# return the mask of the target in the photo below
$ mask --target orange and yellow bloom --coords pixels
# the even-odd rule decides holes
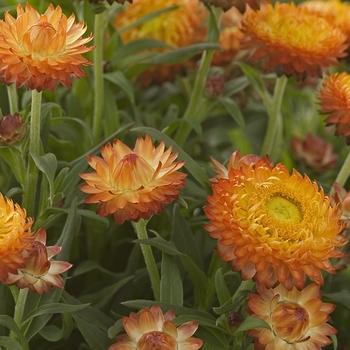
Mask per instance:
[[[310,284],[304,289],[300,291],[294,287],[291,291],[286,290],[282,284],[273,289],[269,289],[262,285],[257,284],[257,294],[248,294],[248,312],[253,316],[262,319],[268,323],[271,328],[259,328],[248,331],[248,335],[256,338],[255,343],[255,348],[263,348],[267,350],[283,349],[284,350],[314,350],[319,349],[333,342],[327,336],[334,335],[337,331],[333,327],[326,323],[329,318],[329,314],[335,309],[335,305],[327,303],[323,303],[320,298],[320,292],[319,287],[315,284]]]
[[[167,204],[178,198],[179,193],[178,189],[184,187],[186,174],[176,171],[184,165],[184,161],[174,162],[177,157],[177,153],[172,153],[171,147],[165,151],[165,143],[161,142],[156,148],[151,139],[148,135],[144,138],[138,137],[134,149],[131,149],[118,139],[114,140],[113,145],[109,143],[101,149],[102,158],[93,155],[88,157],[88,163],[96,172],[80,174],[81,178],[87,182],[79,188],[90,195],[85,199],[85,203],[98,203],[97,212],[101,216],[113,215],[117,223],[121,224],[127,219],[137,222],[140,218],[147,219],[153,214],[159,214]]]
[[[247,10],[242,21],[241,30],[244,35],[241,47],[252,50],[250,58],[252,60],[263,59],[265,69],[276,67],[282,68],[286,75],[293,75],[307,74],[310,76],[318,76],[322,68],[326,68],[333,65],[338,65],[338,59],[347,55],[344,51],[347,47],[346,40],[346,35],[337,27],[332,24],[326,19],[312,12],[304,7],[299,7],[292,3],[277,3],[273,6],[269,4],[257,11]]]
[[[29,248],[33,239],[33,233],[31,229],[33,222],[32,218],[27,218],[25,210],[21,208],[18,204],[14,204],[12,200],[4,197],[0,193],[0,281],[5,282],[7,279],[9,273],[16,273],[18,269],[25,266],[25,260],[22,254],[23,251]]]
[[[16,274],[9,273],[9,275],[5,283],[8,284],[16,284],[20,289],[28,288],[32,291],[41,294],[45,291],[50,293],[52,287],[63,288],[64,284],[63,280],[60,274],[68,270],[72,266],[70,263],[63,261],[56,261],[51,259],[61,251],[61,246],[46,246],[46,233],[45,229],[41,228],[36,233],[30,247],[22,252],[25,262],[25,267],[19,268]]]
[[[268,161],[261,159],[254,162],[239,161],[227,172],[227,177],[218,175],[213,182],[213,195],[208,197],[205,212],[210,221],[205,228],[213,238],[218,239],[217,252],[222,259],[231,263],[233,270],[242,272],[242,278],[246,280],[252,278],[270,288],[278,282],[284,284],[290,290],[294,284],[299,289],[303,288],[307,276],[319,285],[323,284],[322,270],[335,274],[335,269],[328,259],[342,256],[342,252],[337,248],[346,244],[345,236],[340,234],[345,225],[339,221],[340,215],[336,206],[332,206],[330,200],[319,187],[306,176],[304,177],[295,170],[290,174],[287,168],[282,164],[273,165]],[[225,175],[223,167],[219,170]]]
[[[54,7],[51,3],[44,14],[40,15],[37,10],[26,2],[25,10],[19,3],[17,7],[17,18],[12,17],[9,12],[6,12],[4,21],[0,21],[0,78],[5,84],[15,83],[17,87],[25,86],[30,89],[40,91],[46,88],[52,92],[56,89],[59,82],[68,87],[72,86],[71,77],[80,78],[87,74],[80,67],[92,64],[92,62],[84,58],[82,54],[90,51],[94,48],[84,46],[93,39],[91,35],[86,38],[81,38],[87,29],[83,22],[75,23],[75,18],[73,14],[68,18],[63,14],[60,6]]]
[[[117,343],[109,347],[109,350],[133,350],[137,349],[144,350],[196,350],[202,348],[203,341],[197,338],[192,337],[198,327],[198,321],[188,321],[177,328],[172,321],[175,317],[174,311],[170,310],[164,314],[158,305],[154,304],[150,309],[146,308],[142,309],[139,314],[131,313],[129,317],[123,317],[123,324],[127,334],[117,336]]]
[[[348,144],[350,143],[350,106],[349,102],[350,96],[350,74],[343,72],[342,74],[334,73],[324,80],[323,84],[317,95],[321,108],[320,113],[325,114],[330,114],[326,119],[327,125],[335,125],[336,131],[336,136],[344,136]]]

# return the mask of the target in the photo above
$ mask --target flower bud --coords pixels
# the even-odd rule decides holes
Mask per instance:
[[[242,315],[240,313],[236,312],[232,312],[228,317],[228,321],[230,328],[233,332],[237,330],[239,326],[243,323],[244,320]]]
[[[10,145],[16,143],[23,139],[25,137],[26,131],[24,121],[18,113],[14,113],[16,114],[4,116],[0,121],[0,142],[5,143],[3,144]]]
[[[205,91],[208,96],[215,97],[222,95],[225,89],[225,80],[223,75],[217,72],[210,76],[208,76],[205,86]]]

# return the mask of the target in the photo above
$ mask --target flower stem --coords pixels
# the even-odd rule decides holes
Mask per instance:
[[[12,115],[18,112],[19,111],[18,104],[18,97],[16,85],[14,83],[12,84],[7,86],[8,98],[9,99],[10,113]]]
[[[158,269],[154,257],[151,246],[146,244],[141,244],[141,248],[149,275],[155,299],[155,301],[160,301],[160,279]],[[146,226],[148,221],[141,218],[138,222],[131,222],[137,235],[138,239],[147,239],[148,237]]]
[[[93,130],[93,137],[95,142],[99,142],[98,141],[101,135],[102,125],[103,106],[104,96],[103,71],[103,42],[105,23],[105,10],[100,13],[95,14],[94,35],[94,42],[95,46],[94,53],[94,110],[92,130]]]
[[[334,182],[338,183],[340,186],[344,186],[346,182],[349,177],[350,173],[350,149],[348,153],[348,154],[337,176]],[[331,193],[332,194],[333,194],[332,192],[334,192],[332,187]]]
[[[14,286],[10,286],[10,289],[15,301],[15,308],[14,315],[13,319],[19,328],[21,328],[22,321],[28,293],[29,288],[20,289],[19,292],[17,287],[13,285]],[[10,333],[10,337],[14,339],[18,339],[17,335],[12,330]]]
[[[261,153],[262,156],[266,154],[270,156],[272,160],[276,160],[279,158],[280,146],[278,143],[282,141],[283,122],[280,111],[284,94],[285,89],[288,79],[285,75],[281,75],[283,76],[277,78],[273,98],[270,106],[266,106],[268,114],[268,123],[264,141]]]
[[[33,216],[35,208],[36,189],[38,177],[38,169],[35,164],[30,154],[40,154],[40,144],[41,140],[40,137],[41,115],[41,105],[42,93],[35,90],[33,90],[32,93],[31,113],[30,128],[29,151],[27,174],[26,178],[26,182],[23,189],[23,206],[26,210],[29,216]]]

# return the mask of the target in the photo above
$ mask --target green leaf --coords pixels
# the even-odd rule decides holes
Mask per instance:
[[[220,304],[221,305],[225,304],[228,301],[230,301],[232,307],[231,298],[232,300],[231,294],[228,288],[222,272],[222,268],[221,268],[219,269],[218,269],[215,275],[215,284],[217,296]]]
[[[113,326],[108,329],[108,337],[112,339],[112,338],[116,338],[114,337],[125,329],[124,328],[123,324],[122,319],[119,319]]]
[[[184,267],[190,276],[192,282],[194,287],[195,301],[196,299],[197,304],[203,306],[205,302],[205,295],[202,291],[207,289],[207,279],[205,273],[193,262],[189,256],[178,251],[176,247],[173,242],[169,242],[158,236],[159,237],[144,239],[137,240],[133,241],[142,244],[148,244],[155,247],[164,252],[171,255],[179,256],[180,259]]]
[[[333,350],[337,350],[338,344],[337,336],[335,335],[331,335],[330,338],[332,339],[333,345]]]
[[[260,328],[265,328],[270,329],[270,327],[268,323],[262,319],[251,316],[248,316],[243,322],[238,329],[237,329],[235,333],[243,332],[251,329]]]
[[[25,162],[23,158],[23,153],[18,149],[14,147],[4,146],[0,146],[0,155],[10,167],[12,172],[16,179],[20,184],[24,184],[25,180],[26,172],[26,167]]]
[[[0,336],[0,344],[1,348],[3,347],[7,349],[16,350],[23,350],[23,347],[15,340],[11,338],[4,336]]]
[[[9,329],[17,335],[19,339],[19,343],[22,345],[22,349],[25,350],[29,350],[29,346],[27,341],[26,339],[17,325],[12,318],[6,315],[0,315],[0,325],[4,326]]]
[[[235,101],[230,98],[224,97],[220,97],[219,100],[225,108],[226,110],[238,125],[239,126],[242,130],[245,126],[245,121],[240,109]]]
[[[56,342],[64,338],[67,338],[71,333],[74,327],[73,322],[72,316],[68,313],[63,313],[62,316],[62,328],[60,328],[55,325],[49,325],[44,327],[39,333],[43,338],[51,342]]]
[[[350,294],[347,292],[337,292],[333,293],[325,293],[323,294],[323,298],[330,299],[328,300],[337,304],[340,304],[344,306],[348,309],[350,309]]]
[[[85,340],[91,349],[98,350],[105,350],[111,345],[111,341],[108,338],[106,333],[96,326],[93,322],[89,322],[76,314],[73,314],[73,317],[76,323],[79,330],[83,336]]]
[[[180,306],[184,305],[183,304],[183,287],[179,269],[177,264],[177,260],[175,256],[170,255],[163,252],[162,255],[161,273],[160,288],[160,301]]]
[[[193,159],[179,146],[169,137],[163,133],[155,129],[148,127],[139,127],[131,129],[131,132],[135,132],[135,133],[144,135],[146,134],[150,135],[154,139],[161,142],[163,139],[167,147],[172,146],[173,150],[174,151],[179,153],[179,159],[184,160],[185,162],[185,167],[192,175],[203,187],[207,188],[209,185],[208,175],[205,172],[195,160]]]
[[[53,204],[54,192],[54,181],[55,173],[57,169],[57,160],[55,155],[51,153],[48,153],[43,156],[41,156],[37,154],[31,154],[32,157],[36,165],[46,176],[49,183],[50,193],[50,206],[54,205]]]
[[[104,74],[104,78],[119,87],[125,94],[129,99],[131,103],[135,103],[135,98],[134,93],[133,86],[123,73],[119,71],[115,71],[111,73]]]
[[[48,314],[51,315],[55,313],[73,313],[82,309],[88,306],[89,304],[74,305],[70,305],[61,303],[51,303],[53,304],[48,304],[39,306],[39,307],[28,314],[23,322],[24,323],[35,317]]]
[[[237,77],[225,83],[225,95],[228,97],[230,97],[235,94],[243,90],[248,86],[249,86],[249,81],[246,76],[240,76],[242,77]]]

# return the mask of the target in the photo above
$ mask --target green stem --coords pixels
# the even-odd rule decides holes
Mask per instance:
[[[14,83],[12,84],[7,86],[8,98],[9,99],[10,113],[12,115],[18,112],[19,111],[18,104],[18,98],[17,89]]]
[[[155,299],[155,301],[160,301],[160,279],[158,270],[152,250],[151,246],[146,244],[141,244],[141,248],[144,258],[145,263],[148,271]],[[137,235],[138,239],[147,239],[148,237],[146,226],[148,221],[141,218],[138,222],[131,222]]]
[[[201,101],[203,97],[203,93],[208,73],[215,50],[207,50],[203,52],[198,72],[197,73],[194,85],[189,103],[187,107],[183,116],[184,123],[182,123],[174,138],[175,143],[182,147],[189,135],[192,129],[192,125],[186,121],[191,120],[197,121],[200,120],[200,116],[198,114],[198,110],[201,104]],[[213,37],[209,37],[208,42],[217,42],[219,37],[215,34],[218,32],[218,24],[223,11],[219,8],[216,9],[212,9],[214,18],[209,22],[208,29],[208,35]]]
[[[29,151],[27,174],[26,178],[26,182],[23,189],[23,207],[26,209],[29,216],[34,216],[35,205],[36,189],[38,177],[38,169],[35,164],[30,154],[40,154],[40,144],[41,140],[40,137],[41,115],[41,106],[42,92],[39,92],[33,89],[32,94],[31,113],[30,128]]]
[[[348,154],[337,176],[334,182],[338,183],[340,186],[344,186],[346,182],[349,177],[350,173],[350,149],[348,153]],[[331,194],[334,194],[334,191],[332,187]]]
[[[18,293],[18,288],[15,286],[10,286],[11,291],[13,295],[16,304],[15,307],[14,315],[13,319],[19,328],[21,328],[22,321],[28,293],[29,288],[20,289]],[[17,334],[11,331],[10,333],[10,337],[14,339],[18,339]]]
[[[280,111],[284,94],[285,89],[288,79],[285,75],[283,75],[275,80],[276,82],[273,99],[272,100],[271,105],[266,106],[268,114],[268,124],[263,145],[261,153],[262,156],[268,154],[273,160],[277,160],[279,155],[280,149],[280,145],[277,143],[281,141],[281,139],[283,128],[283,122]]]
[[[103,72],[103,46],[104,42],[103,40],[104,36],[105,20],[105,11],[101,12],[102,13],[95,14],[94,35],[94,42],[95,46],[94,53],[94,110],[92,130],[93,130],[93,137],[95,142],[99,142],[98,141],[101,135],[104,95]]]

